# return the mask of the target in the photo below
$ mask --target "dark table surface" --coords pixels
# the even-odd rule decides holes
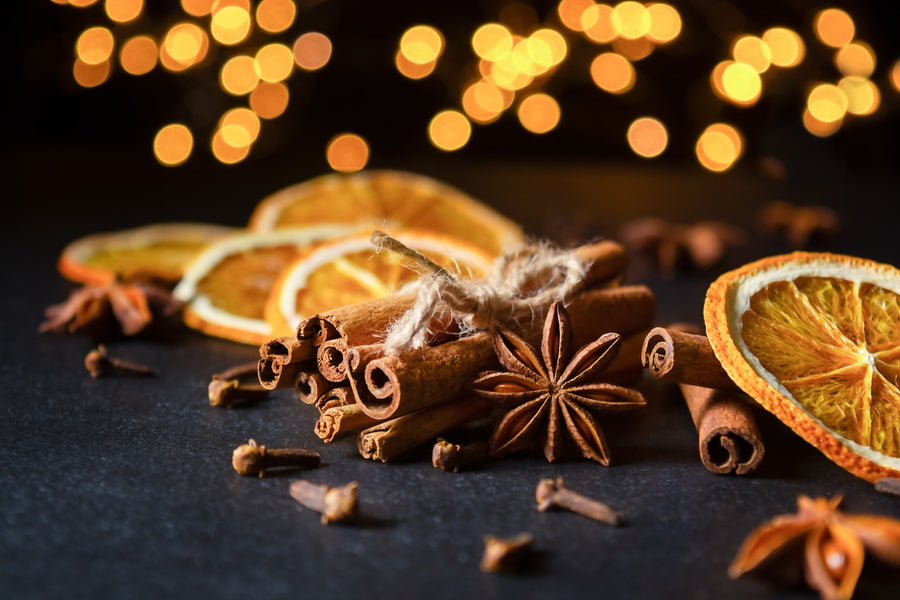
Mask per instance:
[[[313,168],[261,162],[251,172],[211,166],[181,171],[155,166],[147,156],[66,149],[8,153],[4,161],[9,188],[2,224],[3,330],[0,363],[0,595],[7,598],[252,598],[407,597],[814,598],[812,591],[774,588],[752,577],[731,581],[725,570],[750,530],[776,514],[794,512],[797,495],[843,496],[845,510],[900,516],[900,500],[843,471],[766,413],[758,412],[767,457],[754,473],[742,477],[713,475],[698,461],[696,433],[676,388],[646,379],[639,385],[649,399],[646,411],[603,421],[614,460],[609,468],[585,461],[549,464],[538,458],[514,457],[456,475],[433,468],[425,452],[390,465],[363,460],[351,440],[325,445],[312,432],[316,412],[285,390],[256,405],[228,410],[208,406],[205,389],[212,373],[256,357],[256,349],[189,332],[176,341],[130,340],[111,344],[111,350],[157,368],[154,379],[90,379],[81,362],[93,343],[82,337],[36,333],[44,308],[63,299],[74,286],[56,273],[55,260],[64,244],[84,234],[156,222],[191,220],[243,225],[254,204],[267,193],[315,174]],[[750,242],[732,251],[714,271],[663,279],[636,259],[628,281],[649,284],[658,297],[657,323],[700,319],[705,288],[716,274],[753,259],[788,249],[753,230],[752,217],[763,203],[776,199],[833,206],[842,214],[843,230],[818,247],[900,265],[896,234],[897,179],[832,173],[803,181],[781,182],[763,179],[747,166],[719,176],[693,167],[677,169],[553,162],[507,163],[437,161],[386,165],[430,174],[472,193],[523,224],[529,233],[564,242],[615,233],[624,220],[651,214],[685,222],[718,218],[746,228]],[[229,464],[232,449],[252,437],[271,446],[301,446],[322,452],[322,467],[302,476],[329,485],[358,480],[362,519],[358,526],[326,526],[287,494],[293,476],[239,477]],[[611,528],[564,512],[539,513],[535,508],[534,487],[540,478],[563,476],[569,487],[607,502],[622,513],[625,525]],[[537,558],[529,571],[518,575],[483,574],[478,568],[485,534],[512,535],[531,531]],[[897,571],[885,575],[866,568],[857,597],[898,597]]]

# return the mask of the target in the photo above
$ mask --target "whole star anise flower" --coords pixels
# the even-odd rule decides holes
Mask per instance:
[[[182,303],[173,297],[169,289],[150,283],[127,283],[114,282],[108,285],[86,285],[72,292],[66,301],[49,307],[45,310],[46,320],[39,326],[39,332],[84,334],[96,340],[103,340],[121,335],[130,336],[144,332],[155,320],[175,315],[182,307]]]
[[[571,337],[568,313],[560,302],[555,302],[548,312],[544,325],[540,354],[522,338],[508,331],[494,330],[493,345],[500,363],[508,370],[483,373],[471,384],[477,394],[492,400],[508,411],[497,426],[491,440],[491,454],[495,456],[542,446],[545,457],[552,462],[563,456],[566,450],[565,432],[583,456],[605,465],[609,465],[609,451],[602,431],[591,413],[631,409],[645,404],[644,398],[638,391],[599,381],[598,377],[618,353],[620,336],[616,333],[608,333],[580,349],[571,357]]]
[[[756,569],[793,550],[801,550],[803,554],[803,573],[808,586],[819,591],[824,600],[850,599],[861,573],[866,549],[883,561],[900,565],[900,521],[886,517],[862,514],[848,514],[837,510],[842,497],[813,499],[800,495],[798,499],[798,513],[778,516],[754,530],[744,542],[729,569],[729,575],[734,578]]]

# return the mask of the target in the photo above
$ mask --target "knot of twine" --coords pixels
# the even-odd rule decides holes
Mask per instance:
[[[525,322],[532,323],[536,315],[543,314],[554,301],[563,301],[580,286],[586,271],[586,261],[573,252],[559,249],[545,242],[532,243],[502,255],[496,259],[487,278],[479,281],[464,280],[384,232],[375,231],[370,239],[377,253],[388,251],[398,258],[405,267],[422,275],[411,287],[418,292],[414,305],[388,328],[384,344],[386,354],[396,355],[405,350],[420,349],[427,345],[430,322],[448,312],[460,329],[461,336],[494,327],[521,331]]]

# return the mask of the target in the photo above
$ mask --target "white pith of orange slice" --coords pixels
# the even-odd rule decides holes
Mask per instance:
[[[769,257],[724,274],[708,289],[704,312],[708,337],[718,359],[735,383],[788,426],[840,466],[867,481],[900,476],[900,278],[900,271],[892,266],[860,258],[826,253],[798,253]]]
[[[264,232],[247,232],[227,237],[206,247],[190,264],[173,292],[174,296],[185,303],[184,318],[186,324],[207,334],[243,343],[258,345],[270,341],[273,332],[264,315],[265,302],[282,271],[302,252],[319,242],[357,231],[355,226],[333,224]]]
[[[388,253],[377,254],[368,232],[343,237],[318,245],[302,254],[283,272],[266,305],[266,317],[276,335],[292,335],[302,319],[326,310],[390,295],[418,279],[419,275],[393,260]],[[461,278],[468,279],[487,276],[494,257],[483,250],[464,241],[426,231],[405,231],[395,233],[394,238]]]
[[[403,229],[427,230],[465,240],[496,255],[523,243],[524,237],[521,227],[485,204],[447,184],[419,174],[392,170],[373,170],[347,174],[328,174],[284,188],[264,198],[255,208],[248,223],[249,230],[262,231],[332,222],[353,222],[367,224],[368,228],[395,231]]]
[[[156,279],[174,284],[180,279],[187,263],[209,243],[240,231],[240,228],[201,223],[172,222],[152,224],[129,229],[93,234],[76,239],[65,246],[58,259],[58,270],[66,278],[84,284],[107,285],[117,278],[124,281],[128,281],[143,277]]]

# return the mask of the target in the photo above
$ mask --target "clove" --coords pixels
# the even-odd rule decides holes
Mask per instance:
[[[480,569],[484,572],[510,572],[519,570],[532,549],[533,536],[529,533],[523,533],[511,538],[501,538],[491,535],[484,536],[484,551],[480,565]]]
[[[551,479],[544,479],[540,481],[536,489],[536,499],[538,503],[538,510],[545,511],[554,507],[565,509],[585,517],[611,525],[618,525],[620,521],[620,515],[606,504],[582,495],[564,487],[563,478],[559,477],[555,480]]]
[[[338,487],[317,484],[304,480],[295,480],[290,487],[290,495],[298,502],[305,507],[320,513],[322,523],[327,524],[335,522],[347,522],[354,521],[357,516],[357,492],[358,484],[354,481],[344,486]]]
[[[208,387],[209,402],[211,406],[230,408],[239,403],[246,403],[261,400],[268,395],[268,390],[258,383],[256,363],[249,363],[236,366],[219,373],[213,375]],[[241,383],[242,379],[250,378],[251,374],[253,382],[249,383]]]
[[[432,462],[434,467],[453,472],[457,472],[466,467],[486,460],[489,454],[489,444],[485,441],[478,441],[467,445],[453,444],[440,437],[434,445],[432,453]]]
[[[263,477],[267,470],[275,468],[311,468],[319,466],[321,459],[319,453],[310,450],[298,448],[269,449],[264,445],[259,445],[255,440],[250,439],[247,444],[243,444],[234,450],[232,457],[232,464],[237,474]]]
[[[84,363],[87,370],[93,378],[97,378],[105,376],[132,376],[143,377],[156,375],[156,371],[148,366],[141,364],[127,361],[114,357],[109,356],[104,344],[100,344],[96,349],[92,350],[85,356]]]

